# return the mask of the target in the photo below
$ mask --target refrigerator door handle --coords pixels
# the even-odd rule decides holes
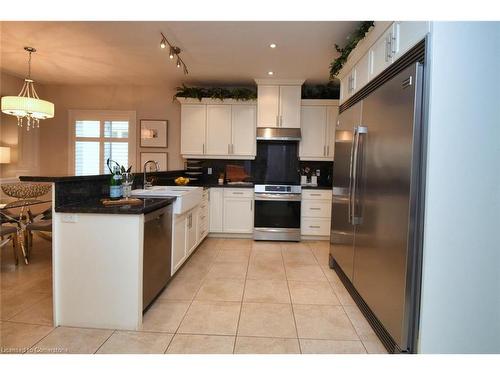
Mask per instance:
[[[358,179],[360,170],[359,166],[363,159],[359,157],[360,153],[360,149],[359,148],[361,135],[367,134],[368,128],[363,126],[357,127],[354,155],[353,180],[352,196],[351,201],[352,206],[351,210],[352,214],[352,223],[355,225],[361,224],[361,209],[358,213],[356,209],[357,204],[358,186]],[[364,148],[364,141],[363,146]]]
[[[352,223],[352,199],[353,177],[354,155],[354,151],[356,144],[355,139],[356,141],[357,133],[357,127],[354,127],[351,147],[350,154],[349,178],[349,186],[348,193],[349,191],[348,210],[348,223]]]

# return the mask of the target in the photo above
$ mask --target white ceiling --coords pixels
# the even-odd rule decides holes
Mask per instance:
[[[164,22],[1,22],[1,62],[3,71],[23,77],[27,69],[27,53],[23,50],[23,46],[34,46],[38,51],[32,59],[32,77],[38,82],[48,84],[133,84],[142,85],[163,83],[176,86],[183,82],[191,84],[245,85],[253,84],[253,78],[265,78],[269,70],[275,71],[275,78],[288,78],[307,79],[309,83],[326,83],[328,79],[329,63],[335,56],[334,44],[345,44],[347,35],[354,30],[358,22],[333,21],[328,22]],[[168,56],[168,50],[159,48],[160,32],[164,33],[171,42],[182,49],[181,56],[188,66],[190,74],[185,77]],[[278,47],[272,50],[268,45],[273,41]]]

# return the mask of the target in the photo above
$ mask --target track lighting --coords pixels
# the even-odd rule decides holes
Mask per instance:
[[[165,49],[168,45],[169,47],[169,59],[173,60],[176,56],[177,58],[176,63],[176,67],[179,68],[183,67],[183,71],[186,75],[188,74],[188,70],[186,65],[180,56],[181,50],[180,48],[171,44],[168,40],[163,33],[160,33],[162,38],[160,44],[160,48]]]

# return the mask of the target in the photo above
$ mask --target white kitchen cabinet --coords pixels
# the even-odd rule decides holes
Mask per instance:
[[[280,93],[279,104],[279,127],[290,128],[300,128],[301,102],[301,86],[280,86],[279,89]]]
[[[258,85],[257,104],[257,127],[270,127],[275,128],[279,127],[290,128],[300,128],[300,117],[301,111],[300,107],[301,99],[301,86],[304,80],[256,80]]]
[[[330,232],[332,195],[332,191],[330,190],[303,189],[302,193],[301,212],[301,234],[309,236],[329,236]]]
[[[359,60],[354,69],[355,71],[354,89],[353,93],[357,92],[366,85],[369,81],[369,67],[370,63],[369,54],[367,53]]]
[[[253,198],[245,197],[225,196],[224,199],[223,228],[223,233],[253,233]]]
[[[409,50],[412,47],[420,41],[425,38],[426,34],[430,31],[430,22],[426,21],[405,21],[403,22],[399,21],[394,23],[395,44],[393,50],[394,54],[393,57],[394,61],[396,60]]]
[[[256,105],[232,105],[232,118],[231,122],[232,126],[231,135],[231,145],[230,150],[232,155],[256,155]]]
[[[335,142],[336,129],[337,125],[338,113],[339,111],[338,106],[327,106],[327,146],[326,155],[329,160],[334,160]]]
[[[202,197],[202,201],[199,207],[198,214],[197,223],[198,221],[197,242],[200,243],[208,235],[209,227],[209,189],[204,189]]]
[[[395,43],[394,24],[390,24],[392,25],[382,34],[369,51],[369,57],[370,61],[369,68],[369,77],[370,81],[390,65],[393,61],[393,50]]]
[[[186,248],[186,233],[187,213],[182,215],[175,215],[173,220],[172,243],[172,258],[171,263],[172,271],[172,275],[176,272],[183,263],[187,257]]]
[[[326,147],[325,143],[326,137],[327,113],[327,106],[311,106],[303,105],[301,109],[301,120],[302,124],[301,129],[301,138],[299,146],[299,157],[302,159],[310,158],[315,159],[321,159],[325,157],[326,153]]]
[[[231,110],[232,105],[207,105],[206,140],[206,155],[225,155],[230,154],[231,140],[231,123],[232,119]]]
[[[223,231],[223,188],[209,188],[209,231],[219,233]]]
[[[280,90],[279,86],[275,85],[258,85],[258,91],[257,95],[258,105],[258,118],[257,127],[279,127],[279,102]]]
[[[197,233],[198,225],[197,227],[198,211],[198,207],[188,212],[185,222],[186,230],[186,256],[188,256],[192,253],[195,248],[197,244]]]
[[[206,121],[206,105],[200,104],[181,105],[181,154],[186,155],[203,155],[205,151]]]
[[[335,130],[338,111],[338,101],[334,100],[303,100],[301,111],[301,131],[302,137],[299,146],[299,156],[301,160],[333,160],[335,139]]]

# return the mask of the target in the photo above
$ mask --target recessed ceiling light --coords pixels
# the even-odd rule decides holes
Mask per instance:
[[[268,46],[271,48],[273,48],[273,49],[277,47],[278,46],[274,43],[272,43]]]
[[[273,71],[269,71],[268,74],[269,75],[271,76],[275,74],[274,73]]]

